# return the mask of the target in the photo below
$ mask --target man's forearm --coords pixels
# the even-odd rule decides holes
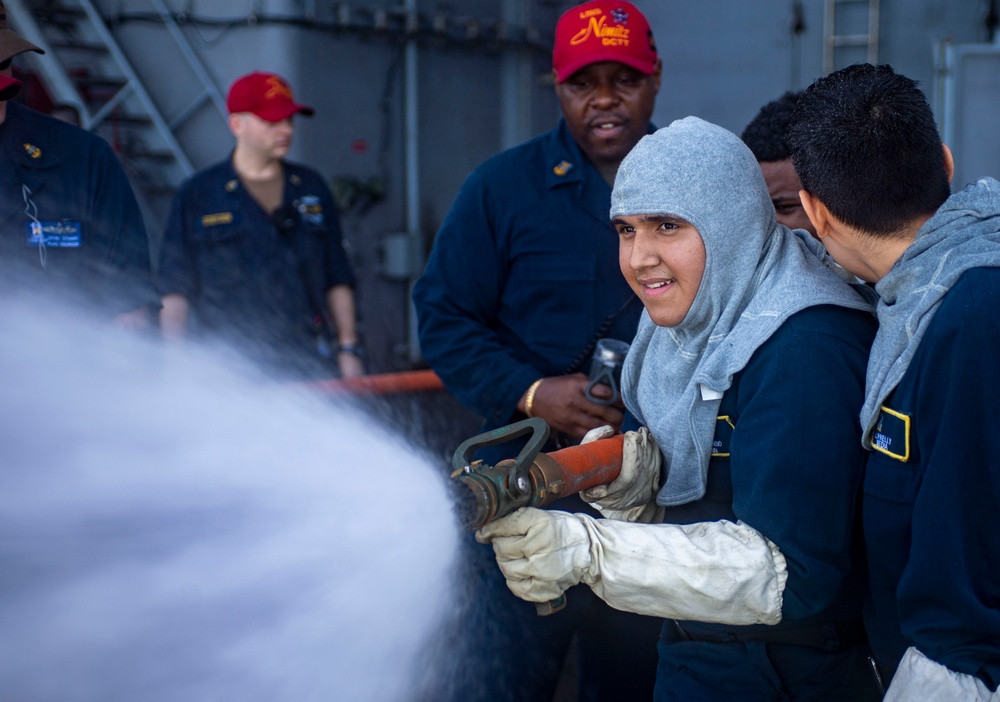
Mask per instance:
[[[327,301],[337,332],[337,339],[339,344],[354,344],[358,342],[355,301],[353,290],[349,285],[339,285],[330,289],[327,295]]]
[[[183,295],[177,294],[170,294],[162,297],[162,308],[160,312],[159,319],[162,336],[168,340],[175,340],[183,338],[186,334],[189,312],[189,303]]]

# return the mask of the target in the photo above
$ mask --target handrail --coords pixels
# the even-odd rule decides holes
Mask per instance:
[[[319,391],[336,395],[383,395],[401,393],[412,393],[444,390],[444,385],[440,378],[431,370],[420,370],[377,374],[348,379],[335,379],[310,383],[310,387]]]

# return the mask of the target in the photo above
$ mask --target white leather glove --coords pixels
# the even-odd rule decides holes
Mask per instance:
[[[951,702],[955,700],[962,700],[970,702],[1000,702],[1000,690],[993,692],[980,680],[974,676],[956,672],[927,657],[914,647],[909,647],[905,653],[899,665],[884,699],[887,702]]]
[[[580,581],[591,586],[595,593],[616,609],[665,618],[743,625],[762,623],[775,624],[781,620],[782,595],[788,575],[785,560],[778,547],[747,525],[723,521],[687,525],[657,524],[653,525],[594,519],[588,515],[523,508],[480,529],[475,536],[482,543],[492,542],[497,560],[512,593],[531,602],[549,602]]]
[[[636,431],[626,432],[623,443],[622,468],[617,478],[608,484],[590,488],[580,493],[583,500],[594,505],[605,518],[634,522],[648,522],[659,521],[658,517],[662,517],[662,511],[655,503],[655,498],[660,485],[660,479],[662,456],[654,438],[645,426]],[[580,444],[610,437],[615,432],[609,425],[589,431]]]
[[[509,515],[485,525],[476,532],[476,539],[481,543],[492,543],[498,564],[503,572],[510,590],[521,599],[533,602],[548,602],[556,599],[572,586],[584,581],[592,564],[590,552],[591,542],[586,529],[575,514],[557,511],[546,511],[534,508],[522,508]]]

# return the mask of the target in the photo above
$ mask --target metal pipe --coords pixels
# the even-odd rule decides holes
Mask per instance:
[[[422,269],[424,258],[423,243],[420,227],[419,138],[419,56],[416,36],[411,34],[407,38],[404,54],[404,139],[406,231],[410,241],[410,278],[407,288],[407,358],[413,364],[421,359],[417,329],[417,316],[412,300],[413,288]],[[406,0],[405,7],[408,17],[414,17],[417,12],[417,0]]]
[[[382,395],[440,391],[444,389],[442,381],[432,370],[402,372],[377,374],[349,379],[335,379],[311,383],[310,387],[319,391],[336,395],[344,394],[353,395]]]
[[[531,68],[531,59],[522,50],[504,52],[502,59],[501,80],[501,148],[511,148],[529,138],[530,110]],[[528,26],[528,12],[525,0],[504,0],[502,7],[502,21],[508,26]]]

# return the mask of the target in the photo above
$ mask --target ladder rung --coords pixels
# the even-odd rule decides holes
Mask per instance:
[[[119,90],[128,83],[125,79],[100,76],[84,75],[75,75],[71,77],[77,85],[89,88]]]
[[[170,151],[161,151],[149,149],[140,149],[124,148],[119,152],[123,155],[133,159],[153,160],[163,162],[173,161],[175,157]]]
[[[860,35],[837,35],[828,37],[828,42],[834,46],[852,46],[867,45],[873,42],[871,38],[868,34],[864,34]]]
[[[38,6],[33,4],[31,8],[31,13],[37,21],[44,24],[65,25],[70,25],[87,18],[87,14],[82,8],[61,6],[57,7],[49,6]]]
[[[120,114],[112,111],[109,115],[104,118],[103,122],[142,126],[149,125],[152,120],[147,116],[128,114]]]

